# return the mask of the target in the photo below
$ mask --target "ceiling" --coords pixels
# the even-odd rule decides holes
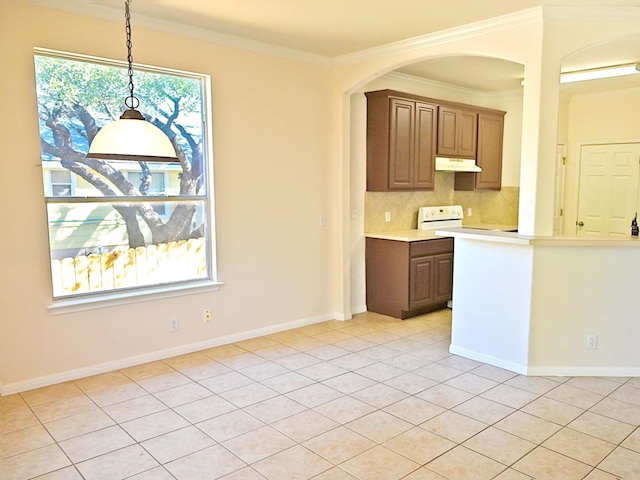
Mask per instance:
[[[640,0],[449,0],[445,2],[432,0],[338,0],[250,0],[216,1],[212,0],[131,0],[132,22],[135,28],[136,17],[143,21],[150,19],[178,24],[326,57],[343,55],[539,6],[590,7],[640,7]],[[523,66],[509,62],[481,57],[455,57],[435,59],[404,67],[399,72],[482,91],[492,91],[519,88],[523,73]],[[575,57],[562,69],[573,70],[582,68],[640,61],[640,40],[635,42],[622,41],[615,45],[603,46]],[[78,11],[112,19],[123,17],[123,0],[31,0],[37,5]],[[630,78],[605,83],[624,85]]]

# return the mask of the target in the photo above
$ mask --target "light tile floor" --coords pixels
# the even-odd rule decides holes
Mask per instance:
[[[411,480],[640,479],[640,378],[556,378],[528,377],[448,354],[451,317],[449,309],[403,321],[368,313],[346,322],[332,321],[0,398],[2,429],[1,479],[96,480],[197,480],[202,479],[261,480]]]

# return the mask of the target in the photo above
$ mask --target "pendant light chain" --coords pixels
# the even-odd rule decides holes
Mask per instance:
[[[148,162],[160,162],[179,163],[174,146],[169,138],[161,129],[149,122],[145,121],[145,117],[136,109],[140,102],[134,95],[133,66],[130,13],[130,0],[125,0],[126,39],[129,85],[129,94],[124,101],[127,108],[122,114],[119,119],[101,128],[92,140],[86,158],[92,158],[104,160]]]
[[[139,105],[139,101],[134,94],[133,71],[132,41],[131,38],[131,25],[130,20],[131,18],[129,5],[131,0],[126,0],[125,3],[126,38],[128,70],[129,84],[129,89],[130,93],[129,97],[125,99],[125,105],[130,109],[136,109]]]

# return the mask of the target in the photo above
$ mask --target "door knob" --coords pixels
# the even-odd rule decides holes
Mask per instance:
[[[583,221],[579,221],[578,223],[577,221],[577,225],[580,227],[584,226],[584,222]]]

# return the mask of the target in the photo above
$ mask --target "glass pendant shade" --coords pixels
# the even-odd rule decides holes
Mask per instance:
[[[100,130],[91,143],[87,157],[100,159],[161,162],[179,162],[173,145],[167,136],[157,127],[149,122],[136,110],[128,110],[117,120],[107,125]],[[132,116],[131,112],[136,112]]]
[[[174,146],[166,135],[156,126],[146,121],[144,116],[135,108],[140,104],[134,93],[132,44],[131,40],[130,7],[131,0],[125,0],[125,17],[129,88],[129,95],[125,100],[125,104],[128,108],[118,120],[107,125],[100,130],[93,139],[90,145],[86,158],[148,162],[179,162]]]

